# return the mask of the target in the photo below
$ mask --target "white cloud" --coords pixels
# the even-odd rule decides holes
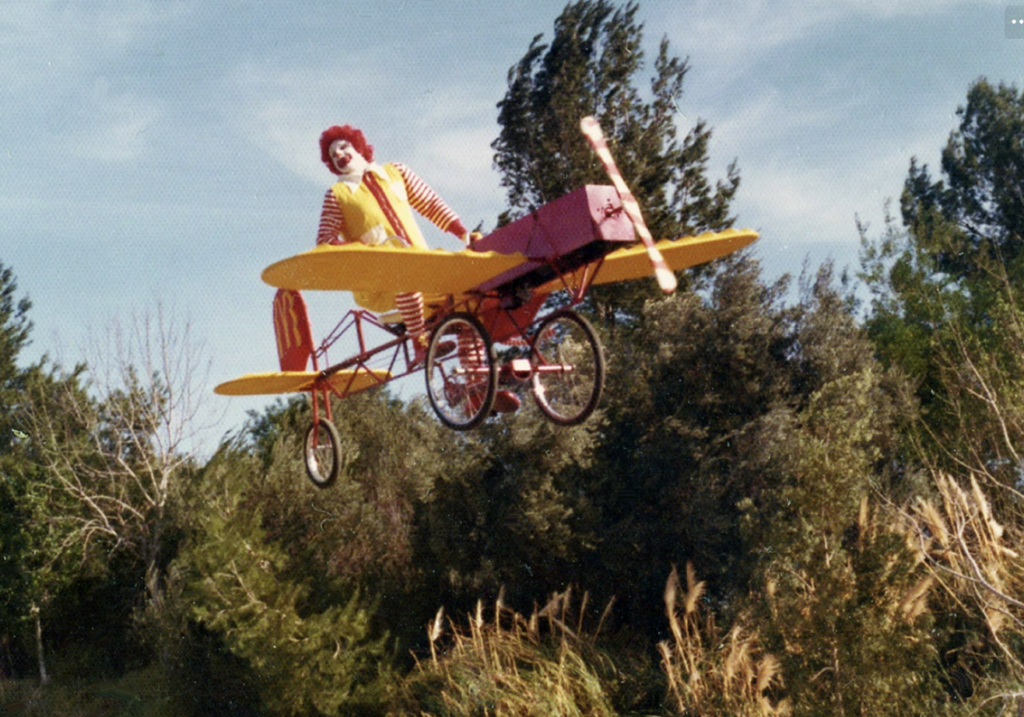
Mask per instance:
[[[132,77],[124,68],[134,62],[132,55],[156,29],[190,11],[188,3],[129,0],[122,2],[6,2],[0,15],[0,96],[4,97],[6,128],[44,141],[45,148],[22,143],[23,153],[37,158],[51,150],[79,159],[121,163],[137,159],[147,151],[146,130],[162,116],[159,102],[146,84],[127,90]]]
[[[127,0],[93,3],[23,0],[19,2],[5,2],[0,20],[0,79],[7,92],[23,91],[41,85],[52,86],[53,82],[72,84],[75,79],[90,74],[96,66],[119,56],[145,31],[189,12],[189,2],[158,2],[154,0]]]
[[[446,194],[458,194],[473,202],[492,199],[497,191],[499,179],[492,168],[493,150],[489,147],[499,131],[494,115],[494,98],[489,95],[475,95],[467,87],[449,86],[442,90],[416,100],[416,114],[408,119],[414,137],[403,160],[416,167],[421,174],[429,174],[435,187]]]
[[[856,52],[843,25],[860,19],[886,21],[886,38],[898,36],[893,25],[912,28],[919,18],[966,5],[958,0],[891,3],[872,0],[798,4],[791,1],[716,4],[700,0],[668,9],[666,31],[671,38],[684,38],[697,55],[682,109],[688,124],[701,115],[713,128],[711,172],[737,157],[742,181],[735,207],[741,224],[763,229],[768,236],[790,244],[808,246],[821,242],[857,243],[856,215],[880,228],[886,201],[899,197],[911,155],[933,165],[955,121],[953,111],[963,95],[940,91],[916,79],[915,62],[926,61],[918,55],[906,63]],[[994,2],[972,3],[982,12],[993,13]],[[778,48],[787,54],[771,55]],[[828,44],[819,41],[826,32]]]
[[[92,96],[77,113],[84,118],[82,130],[72,130],[68,145],[71,153],[81,158],[110,162],[125,162],[135,160],[145,154],[148,144],[147,130],[159,120],[160,112],[154,102],[127,93],[119,94],[112,93],[105,78],[101,77],[96,80]]]
[[[326,186],[330,178],[320,161],[316,140],[325,127],[335,123],[350,123],[363,129],[381,161],[406,161],[461,213],[484,213],[490,218],[501,210],[497,175],[493,172],[491,143],[497,132],[494,116],[494,97],[459,86],[447,86],[440,90],[423,92],[410,88],[378,71],[342,58],[324,66],[268,70],[251,62],[233,69],[226,84],[238,99],[231,103],[229,122],[248,144],[265,153],[292,174],[319,186]]]
[[[390,105],[381,98],[380,88],[388,87],[386,78],[374,71],[343,60],[329,65],[288,69],[278,67],[267,69],[254,62],[247,62],[232,69],[224,79],[224,93],[232,99],[225,103],[226,122],[251,146],[267,155],[295,175],[317,184],[324,184],[326,177],[316,142],[321,132],[330,124],[347,123],[366,126],[368,135],[374,122],[363,123],[363,118],[379,113]]]
[[[857,160],[841,153],[831,161],[805,161],[801,158],[789,162],[779,161],[756,164],[742,173],[742,186],[737,204],[740,225],[763,229],[772,239],[793,245],[809,245],[821,242],[848,242],[852,247],[858,240],[856,218],[881,231],[886,203],[891,200],[898,202],[913,148],[896,139]],[[924,147],[922,142],[919,148],[936,153],[938,148]]]
[[[800,0],[753,0],[723,3],[716,0],[699,0],[688,3],[673,3],[663,10],[664,15],[659,24],[671,38],[685,38],[687,43],[715,55],[721,62],[747,63],[760,54],[809,36],[820,28],[836,29],[846,21],[858,18],[889,19],[899,17],[918,17],[969,4],[981,6],[1003,6],[1003,0],[975,0],[969,3],[964,0],[833,0],[827,2],[807,2]]]
[[[472,193],[498,183],[491,167],[493,152],[490,147],[496,132],[495,128],[486,126],[437,133],[425,139],[413,158],[409,159],[410,164],[414,163],[418,166],[430,167],[431,175],[445,177],[444,186],[463,193]]]
[[[788,241],[813,241],[840,233],[847,233],[853,226],[854,209],[850,206],[849,197],[844,197],[832,177],[822,171],[773,166],[746,173],[743,177],[745,197],[741,204],[751,209],[741,214],[739,223],[746,226],[753,220],[760,229],[769,228],[773,234],[785,236]]]
[[[758,148],[759,152],[770,151],[772,147],[780,148],[786,146],[788,151],[799,150],[799,137],[813,131],[833,127],[843,120],[860,101],[855,97],[849,96],[825,103],[807,103],[784,95],[772,88],[767,88],[761,93],[741,102],[737,108],[721,115],[712,123],[714,151],[735,157],[742,149]]]

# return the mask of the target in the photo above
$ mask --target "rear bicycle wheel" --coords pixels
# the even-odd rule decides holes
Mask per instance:
[[[594,329],[586,319],[570,309],[564,309],[554,313],[542,323],[534,337],[531,350],[532,372],[532,392],[537,405],[547,418],[557,425],[568,426],[576,425],[586,420],[596,408],[603,390],[605,371],[604,355]]]

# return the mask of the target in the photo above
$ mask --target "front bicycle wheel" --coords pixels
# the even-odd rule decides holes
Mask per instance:
[[[310,479],[315,486],[322,489],[328,487],[334,483],[338,476],[341,464],[340,439],[337,429],[331,422],[325,419],[320,419],[311,425],[306,434],[304,444],[304,456],[307,473]]]
[[[587,320],[572,310],[564,309],[554,313],[542,323],[534,337],[531,351],[533,396],[539,408],[554,424],[565,426],[576,425],[586,420],[594,411],[601,397],[605,374],[605,362],[603,352],[594,330]]]
[[[476,426],[490,415],[494,403],[497,381],[497,369],[493,345],[487,332],[474,316],[464,313],[456,313],[444,319],[433,331],[428,348],[425,368],[428,399],[442,423],[455,430],[467,430]]]

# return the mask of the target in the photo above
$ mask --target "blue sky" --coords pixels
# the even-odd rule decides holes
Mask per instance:
[[[326,125],[348,122],[363,127],[382,160],[404,160],[440,192],[469,225],[491,226],[504,204],[489,146],[498,133],[495,104],[503,97],[507,73],[537,33],[549,37],[562,0],[378,0],[372,3],[175,0],[0,0],[0,261],[14,269],[21,292],[33,300],[34,341],[24,359],[47,353],[73,364],[87,335],[161,305],[191,323],[211,363],[210,383],[277,367],[269,312],[273,291],[258,279],[264,265],[313,246],[321,198],[332,177],[319,162],[317,138]],[[711,174],[719,178],[734,157],[742,174],[737,223],[763,232],[756,249],[770,278],[833,257],[840,266],[857,264],[856,215],[880,229],[885,199],[898,197],[912,155],[934,167],[971,82],[980,76],[1024,87],[1024,40],[1006,39],[1007,2],[932,0],[729,1],[643,0],[639,11],[651,59],[662,36],[691,64],[678,121],[683,132],[702,118],[713,128]],[[324,335],[349,303],[341,295],[309,295],[315,334]],[[238,427],[247,409],[260,409],[267,400],[217,398],[211,401],[228,410],[216,434]],[[434,246],[457,248],[448,238],[426,231]]]

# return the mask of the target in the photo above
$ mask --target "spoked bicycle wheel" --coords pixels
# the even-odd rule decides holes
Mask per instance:
[[[341,462],[340,445],[340,438],[336,427],[328,420],[321,418],[310,426],[306,434],[304,445],[304,456],[307,473],[313,484],[319,488],[327,488],[335,482],[338,476]]]
[[[533,396],[539,408],[553,423],[564,426],[576,425],[586,420],[594,411],[600,399],[604,384],[605,364],[603,353],[593,328],[586,319],[568,308],[554,313],[542,323],[533,339],[531,358],[533,364],[532,383]]]
[[[456,313],[443,320],[433,331],[427,352],[425,373],[428,398],[439,419],[448,427],[457,430],[467,430],[476,426],[490,414],[494,403],[497,381],[497,369],[492,343],[486,331],[477,319],[470,314]]]

